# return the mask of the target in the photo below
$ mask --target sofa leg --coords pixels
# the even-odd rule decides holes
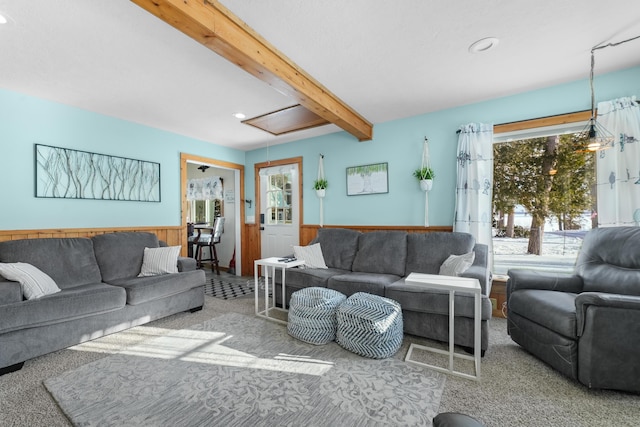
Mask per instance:
[[[200,306],[193,308],[189,309],[189,311],[190,313],[194,313],[202,310],[203,308],[202,304],[201,306]]]
[[[465,352],[470,354],[474,354],[474,348],[472,347],[465,346],[461,346],[461,347]],[[483,358],[485,355],[486,350],[481,350],[480,354]]]
[[[23,366],[25,362],[21,362],[19,363],[1,368],[0,369],[0,376],[13,372],[20,370]]]

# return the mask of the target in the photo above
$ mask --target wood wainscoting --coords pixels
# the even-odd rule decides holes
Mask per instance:
[[[260,235],[260,224],[245,224],[245,232],[243,235],[242,271],[243,275],[253,275],[253,261],[261,258]],[[392,226],[370,225],[366,226],[348,225],[324,225],[323,228],[346,228],[362,232],[381,231],[405,231],[409,233],[420,233],[440,231],[445,232],[452,232],[453,226],[436,226],[432,227],[416,226]],[[300,245],[307,245],[316,237],[318,229],[322,227],[318,225],[312,224],[304,224],[300,226]]]
[[[114,232],[130,232],[134,231],[143,232],[150,232],[156,234],[160,240],[164,241],[170,246],[174,246],[181,245],[181,238],[186,232],[186,228],[179,226],[157,226],[155,227],[146,226],[142,227],[118,227],[96,228],[70,228],[48,229],[22,230],[0,230],[0,241],[41,238],[59,238],[82,237],[91,237],[96,235]]]
[[[91,237],[96,235],[114,232],[141,231],[154,233],[162,240],[171,246],[181,245],[186,234],[186,227],[178,226],[144,226],[142,227],[117,227],[95,228],[66,228],[22,230],[0,230],[0,241],[39,238]],[[242,275],[246,276],[253,275],[253,261],[261,258],[260,235],[260,224],[243,224],[244,232],[242,232],[242,263],[241,267]],[[415,226],[379,226],[333,225],[329,226],[325,225],[324,228],[346,228],[364,232],[393,230],[398,231],[405,231],[411,233],[421,233],[438,231],[451,232],[453,226],[437,226],[433,227]],[[306,245],[316,237],[319,225],[304,224],[300,228],[300,245]],[[186,248],[183,247],[183,256],[186,256]]]

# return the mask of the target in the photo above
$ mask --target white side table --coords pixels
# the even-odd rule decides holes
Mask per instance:
[[[478,279],[459,277],[412,273],[404,281],[409,284],[421,286],[430,289],[439,289],[449,291],[449,347],[448,351],[436,348],[412,343],[405,358],[405,362],[427,367],[434,370],[447,373],[465,378],[479,381],[480,377],[481,351],[481,328],[481,287]],[[474,293],[474,356],[454,352],[454,299],[456,291]],[[447,368],[428,364],[411,360],[412,351],[416,349],[429,351],[450,356]],[[475,375],[454,370],[454,357],[474,361],[475,369]]]
[[[285,274],[287,269],[299,266],[304,265],[304,260],[298,260],[287,262],[279,261],[280,257],[272,257],[254,261],[254,273],[255,287],[254,291],[255,299],[255,315],[280,323],[286,324],[288,322],[269,316],[270,310],[277,310],[288,311],[285,309],[286,299]],[[275,307],[275,276],[276,268],[282,268],[282,300],[283,308],[279,308]],[[260,310],[259,305],[259,270],[262,266],[262,272],[265,279],[264,294],[264,310]],[[270,286],[274,294],[270,305],[269,303],[269,290]]]

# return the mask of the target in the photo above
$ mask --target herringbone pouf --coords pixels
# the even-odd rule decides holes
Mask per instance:
[[[339,292],[334,290],[318,287],[308,287],[292,293],[289,308],[287,330],[290,335],[300,340],[313,344],[325,344],[335,340],[337,324],[336,319],[336,311],[339,305],[346,300],[346,296]]]
[[[396,353],[402,344],[403,336],[403,322],[400,304],[393,300],[375,295],[360,292],[352,295],[338,308],[337,316],[338,326],[336,340],[339,345],[348,350],[363,356],[378,359],[387,358]]]

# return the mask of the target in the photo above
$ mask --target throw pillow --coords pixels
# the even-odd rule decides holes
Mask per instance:
[[[328,267],[325,263],[320,244],[317,243],[312,245],[306,246],[293,246],[294,254],[297,259],[305,261],[305,267],[312,268],[316,268],[327,269]]]
[[[181,247],[182,246],[170,246],[168,247],[151,248],[145,247],[143,257],[143,262],[140,273],[138,277],[154,276],[156,275],[178,273],[177,262]]]
[[[443,263],[440,268],[439,274],[442,275],[455,276],[459,276],[470,267],[473,263],[475,259],[475,252],[471,251],[471,252],[461,255],[450,255]]]
[[[52,278],[31,264],[18,262],[16,263],[0,263],[0,274],[7,279],[11,281],[15,281],[20,283],[23,295],[27,300],[39,298],[43,296],[59,292],[60,289]]]

